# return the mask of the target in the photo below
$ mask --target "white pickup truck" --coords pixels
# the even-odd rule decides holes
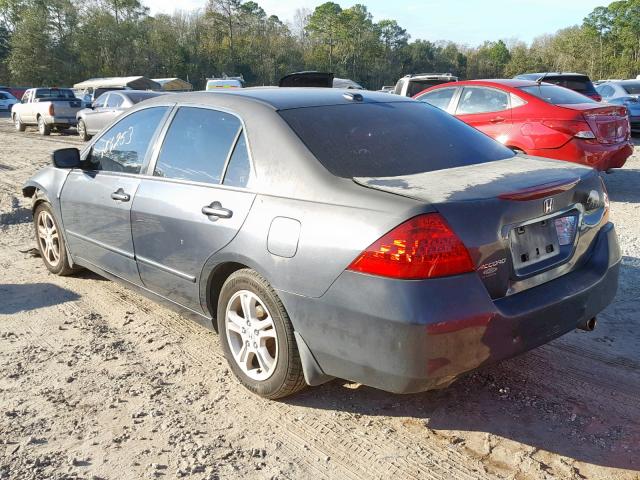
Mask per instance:
[[[49,135],[52,129],[62,129],[77,125],[76,114],[82,107],[82,101],[77,98],[71,89],[59,88],[35,88],[25,91],[20,103],[13,106],[12,117],[16,130],[23,132],[28,125],[37,125],[41,135]]]

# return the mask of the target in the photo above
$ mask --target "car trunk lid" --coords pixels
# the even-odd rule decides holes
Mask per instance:
[[[444,217],[469,250],[478,273],[492,298],[498,298],[536,285],[565,273],[574,267],[588,248],[593,236],[582,229],[585,207],[593,189],[600,194],[602,190],[599,178],[593,170],[559,161],[546,161],[519,155],[512,159],[398,177],[376,178],[354,178],[355,182],[364,186],[430,203]]]
[[[580,112],[595,135],[598,142],[604,144],[614,144],[619,143],[628,139],[630,134],[629,122],[626,108],[622,106],[614,106],[594,107],[593,104],[587,103],[585,104],[557,105],[558,106]]]

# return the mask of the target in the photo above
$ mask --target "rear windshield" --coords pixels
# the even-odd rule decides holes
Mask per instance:
[[[136,104],[144,100],[155,97],[161,95],[160,93],[152,92],[137,92],[135,93],[127,93],[126,96],[130,99],[132,103]]]
[[[556,77],[552,76],[545,76],[543,80],[544,82],[551,83],[585,94],[595,94],[596,92],[595,88],[588,76],[560,76]]]
[[[553,85],[537,85],[533,86],[520,87],[520,89],[543,100],[548,103],[555,105],[589,103],[597,103],[596,101],[584,95],[569,89]]]
[[[629,94],[631,95],[635,95],[640,94],[640,83],[625,83],[627,84],[622,84],[623,89]]]
[[[76,98],[74,92],[70,89],[62,89],[53,88],[49,89],[37,89],[35,97],[38,98],[65,98],[74,99]]]
[[[281,115],[325,168],[338,177],[383,177],[408,175],[493,161],[513,157],[513,152],[484,134],[437,108],[421,102],[399,102],[395,103],[366,103],[311,107],[279,111]]]

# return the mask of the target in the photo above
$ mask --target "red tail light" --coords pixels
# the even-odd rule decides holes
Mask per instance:
[[[586,121],[573,120],[546,120],[541,123],[549,128],[566,134],[575,137],[590,140],[596,139],[596,137],[590,126]]]
[[[387,277],[403,279],[423,279],[453,275],[474,271],[474,267],[468,251],[464,245],[439,214],[434,213],[417,216],[403,223],[372,244],[348,266],[348,270]]]
[[[48,112],[50,116],[54,116],[55,112],[53,103],[52,102],[49,106]]]
[[[596,101],[600,102],[602,100],[602,96],[600,94],[594,93],[595,94],[587,95],[591,98]]]

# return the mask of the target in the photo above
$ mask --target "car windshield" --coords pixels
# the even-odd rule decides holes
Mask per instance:
[[[548,103],[556,105],[561,105],[587,103],[598,103],[582,94],[569,89],[553,85],[543,85],[539,85],[520,87],[521,90],[537,97]]]
[[[75,95],[73,91],[69,89],[64,89],[53,88],[49,89],[37,89],[35,97],[38,98],[63,98],[76,99]]]
[[[629,94],[632,95],[636,95],[640,94],[640,83],[625,83],[627,84],[622,84],[623,89]]]
[[[334,175],[345,178],[360,177],[387,177],[408,175],[511,158],[515,154],[509,149],[461,121],[437,108],[421,102],[396,102],[390,103],[365,103],[311,107],[279,111],[281,115],[325,168]]]

